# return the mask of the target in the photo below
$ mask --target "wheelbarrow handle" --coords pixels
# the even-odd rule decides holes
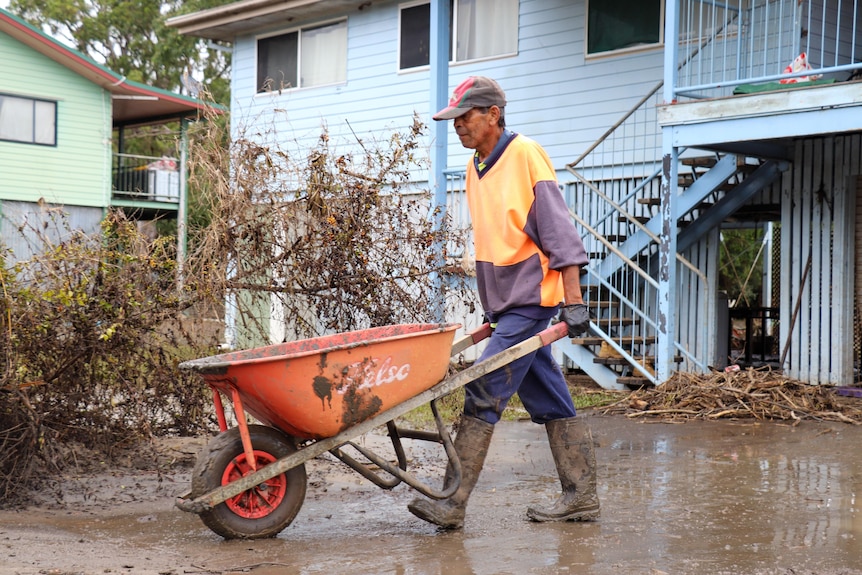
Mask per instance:
[[[490,323],[484,323],[483,325],[454,342],[451,351],[451,356],[454,356],[472,346],[489,337],[493,331]],[[535,336],[541,340],[543,346],[547,345],[564,337],[567,335],[567,325],[563,322],[559,322],[544,330]]]
[[[554,324],[536,335],[541,339],[542,347],[548,345],[568,335],[568,325],[564,322],[561,321]]]
[[[450,356],[454,356],[485,339],[491,336],[492,331],[490,323],[486,323],[454,342],[452,346]]]

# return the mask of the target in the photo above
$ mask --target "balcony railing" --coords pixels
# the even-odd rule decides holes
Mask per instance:
[[[862,0],[680,0],[676,5],[679,17],[678,51],[677,60],[679,64],[674,96],[692,98],[728,96],[742,85],[754,85],[783,81],[844,81],[854,77],[862,67]],[[809,68],[800,67],[802,54]]]
[[[168,203],[178,203],[180,196],[180,181],[179,162],[176,158],[164,157],[155,157],[125,154],[114,154],[114,165],[112,177],[112,197],[116,200],[144,201]]]

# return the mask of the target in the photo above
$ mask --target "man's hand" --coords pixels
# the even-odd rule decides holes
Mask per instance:
[[[586,304],[580,303],[578,304],[565,305],[560,312],[560,320],[566,323],[568,330],[568,337],[573,338],[579,336],[588,330],[590,321],[590,316]]]

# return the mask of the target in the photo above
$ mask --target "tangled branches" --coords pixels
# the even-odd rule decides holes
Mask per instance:
[[[386,140],[369,145],[357,138],[343,154],[324,130],[315,148],[292,155],[278,142],[268,146],[240,138],[234,142],[229,158],[209,158],[209,166],[198,164],[196,173],[209,182],[207,200],[211,221],[207,228],[196,231],[195,278],[206,278],[207,289],[227,294],[235,304],[241,346],[277,332],[286,340],[398,323],[432,320],[442,312],[443,290],[462,291],[463,286],[438,281],[447,255],[445,247],[453,236],[439,212],[431,207],[430,193],[411,183],[423,166],[418,143],[425,127],[417,119],[407,132],[391,134]],[[229,168],[217,161],[229,161]]]
[[[704,375],[677,373],[667,382],[658,388],[635,391],[624,399],[604,408],[604,413],[622,413],[631,418],[656,417],[671,419],[706,419],[711,420],[737,418],[790,421],[796,424],[807,419],[812,420],[846,422],[858,425],[862,424],[862,408],[856,401],[840,398],[831,387],[809,385],[768,370],[750,368],[742,371],[727,373],[720,372]]]
[[[175,373],[176,356],[192,341],[180,319],[189,302],[176,287],[176,262],[171,244],[165,240],[148,241],[120,212],[113,212],[103,221],[101,234],[90,236],[67,229],[61,213],[56,209],[44,226],[57,226],[57,233],[46,233],[42,226],[32,228],[30,237],[39,238],[39,246],[29,260],[16,262],[2,270],[3,297],[0,301],[0,342],[4,350],[0,375],[0,498],[10,499],[18,485],[25,484],[37,463],[50,470],[64,466],[63,444],[78,443],[108,452],[116,444],[168,431],[193,432],[203,423],[204,391],[197,381],[187,382]]]

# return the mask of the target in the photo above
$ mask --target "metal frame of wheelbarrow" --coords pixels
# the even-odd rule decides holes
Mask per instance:
[[[449,434],[436,408],[436,400],[485,375],[535,351],[567,335],[567,325],[561,321],[534,336],[465,369],[411,398],[381,413],[326,439],[315,441],[297,451],[243,477],[194,498],[182,497],[175,502],[180,510],[200,514],[248,490],[324,453],[329,452],[380,487],[391,488],[403,481],[427,496],[438,499],[446,498],[456,490],[460,481],[461,464]],[[400,442],[401,437],[442,442],[457,479],[447,490],[437,491],[424,484],[406,470],[406,460]],[[394,465],[365,448],[352,443],[350,439],[363,435],[384,424],[388,427],[397,455],[398,465]],[[440,434],[400,430],[394,424],[395,419],[429,402]],[[490,325],[485,324],[454,343],[450,351],[453,356],[489,337],[491,333]],[[247,425],[238,391],[234,390],[232,396],[245,451],[250,452],[251,448]],[[351,446],[373,463],[394,477],[390,480],[384,479],[339,449],[346,445]],[[222,412],[219,423],[225,426]]]

